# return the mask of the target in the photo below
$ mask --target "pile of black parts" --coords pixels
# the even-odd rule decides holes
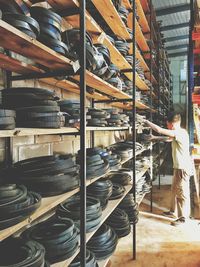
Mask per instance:
[[[65,221],[65,218],[69,218],[73,220],[76,226],[76,227],[80,228],[80,215],[81,207],[80,196],[72,196],[67,200],[63,203],[59,205],[56,211],[56,216],[61,219]],[[87,196],[86,203],[86,232],[91,232],[95,230],[97,228],[101,221],[102,210],[101,208],[100,201],[97,199],[93,197],[89,196]]]
[[[130,141],[121,141],[123,142],[119,142],[108,147],[113,151],[113,153],[117,154],[122,158],[120,159],[125,160],[133,156],[133,143]]]
[[[35,128],[61,128],[64,124],[64,116],[60,113],[60,109],[57,102],[58,98],[53,91],[48,90],[39,88],[21,87],[15,88],[2,89],[2,104],[4,108],[12,109],[16,111],[16,119],[18,127]]]
[[[131,179],[130,173],[129,175],[128,173],[119,171],[120,172],[115,171],[117,172],[111,172],[106,178],[111,180],[114,183],[120,184],[124,186],[128,185],[129,183],[130,185]]]
[[[114,230],[109,226],[105,224],[103,224],[93,236],[89,241],[87,244],[87,248],[93,252],[98,260],[102,260],[107,258],[113,254],[116,248],[118,242],[118,238]]]
[[[38,40],[52,49],[57,52],[63,55],[67,55],[69,50],[67,46],[64,42],[61,41],[61,26],[62,18],[57,14],[51,10],[42,7],[34,6],[35,7],[31,7],[30,12],[32,17],[36,20],[37,20],[40,26],[40,34]]]
[[[130,233],[131,229],[129,218],[126,212],[125,211],[118,208],[116,208],[108,218],[105,223],[114,229],[119,239],[120,238],[126,236]]]
[[[22,9],[13,1],[10,3],[12,1],[3,1],[0,3],[0,7],[2,12],[2,19],[11,25],[18,29],[32,38],[36,39],[37,38],[38,38],[40,32],[40,28],[38,22],[33,18],[24,14]]]
[[[110,168],[110,170],[119,170],[121,167],[121,157],[118,155],[114,153],[109,153],[107,157],[105,158],[108,160]]]
[[[0,109],[0,130],[11,130],[15,128],[16,124],[16,115],[15,111],[11,110],[4,109]]]
[[[92,179],[96,177],[101,176],[105,174],[110,170],[108,161],[101,158],[102,149],[97,147],[95,148],[88,148],[86,151],[87,156],[86,159],[87,168],[86,171],[86,175],[87,179]],[[78,154],[77,159],[78,164],[80,162],[79,158],[80,152],[79,150]]]
[[[46,253],[45,258],[52,264],[58,262],[63,261],[71,257],[77,251],[79,242],[78,240],[79,238],[78,230],[75,226],[73,221],[69,219],[62,220],[55,218],[51,218],[46,221],[36,225],[30,228],[21,235],[28,240],[33,240],[41,244],[45,247]]]
[[[60,108],[63,113],[65,117],[65,126],[72,126],[80,123],[80,101],[78,100],[63,100],[59,101]]]
[[[15,163],[11,171],[11,175],[13,180],[17,183],[24,184],[30,189],[39,193],[43,196],[49,196],[58,195],[76,188],[79,186],[79,167],[75,163],[71,154],[67,155],[46,156],[27,159],[19,162]]]
[[[6,184],[1,186],[0,187],[0,230],[1,230],[14,225],[22,221],[35,211],[40,205],[41,203],[41,196],[38,194],[34,192],[28,191],[26,187],[22,185],[17,186],[16,184]]]
[[[135,204],[134,198],[132,193],[130,193],[126,195],[124,199],[123,199],[119,205],[119,208],[125,211],[128,215],[129,219],[132,224],[136,224],[138,221],[138,213],[139,215],[138,206],[136,202]]]
[[[123,186],[119,184],[113,183],[113,187],[112,194],[109,199],[110,200],[120,199],[124,194],[125,193],[125,189],[124,186]]]
[[[14,267],[12,266],[21,267],[39,267],[43,266],[45,267],[50,266],[45,261],[45,249],[40,243],[33,241],[28,241],[21,238],[8,238],[0,243],[0,260],[1,266]]]
[[[124,127],[128,127],[129,125],[129,118],[126,114],[120,113],[116,110],[114,109],[108,109],[106,110],[110,115],[108,119],[107,118],[108,126],[117,127],[123,126]]]
[[[108,200],[112,194],[112,190],[113,186],[112,182],[109,180],[101,179],[95,182],[87,188],[87,194],[94,197],[98,198],[100,200],[102,209],[105,209],[107,205],[108,201]]]
[[[92,118],[87,120],[87,125],[90,126],[103,127],[107,126],[108,122],[107,124],[107,119],[109,115],[106,111],[99,109],[89,108],[88,113],[87,111],[87,115],[90,115],[91,117]]]
[[[86,262],[85,267],[97,267],[99,266],[96,260],[96,258],[93,252],[92,252],[88,250],[86,250]],[[81,258],[79,253],[78,255],[72,262],[69,266],[70,267],[81,267]]]

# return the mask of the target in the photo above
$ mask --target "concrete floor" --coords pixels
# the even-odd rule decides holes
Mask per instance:
[[[154,186],[153,199],[153,213],[149,213],[149,196],[146,197],[140,207],[141,212],[140,213],[139,222],[137,225],[137,260],[132,262],[132,234],[120,240],[117,249],[108,266],[115,267],[190,267],[200,267],[200,226],[198,225],[199,221],[191,220],[183,226],[177,227],[171,226],[170,223],[172,220],[161,215],[163,211],[167,210],[169,207],[170,191],[170,184],[161,185],[161,190],[159,190],[157,186]],[[164,180],[170,182],[170,177]]]

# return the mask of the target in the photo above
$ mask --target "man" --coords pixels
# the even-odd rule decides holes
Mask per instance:
[[[145,119],[146,124],[150,127],[156,132],[165,136],[155,136],[151,135],[147,140],[154,141],[161,141],[172,142],[172,153],[174,174],[173,179],[171,191],[171,204],[170,211],[164,213],[164,215],[175,218],[175,207],[177,204],[178,219],[170,223],[174,226],[177,226],[186,222],[190,215],[190,204],[189,183],[189,179],[191,174],[192,166],[190,154],[189,149],[189,136],[186,130],[181,127],[181,115],[178,113],[172,113],[168,115],[167,125],[167,129],[162,128],[151,122]]]

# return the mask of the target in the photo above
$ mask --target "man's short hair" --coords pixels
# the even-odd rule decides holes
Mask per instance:
[[[167,117],[167,121],[170,122],[179,122],[180,121],[181,123],[181,114],[177,112],[170,112]]]

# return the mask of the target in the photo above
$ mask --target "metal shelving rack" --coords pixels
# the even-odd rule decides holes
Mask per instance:
[[[91,147],[95,146],[95,131],[108,130],[112,131],[119,130],[127,131],[128,127],[108,127],[104,128],[96,127],[86,127],[86,97],[89,97],[93,106],[97,103],[108,103],[112,106],[133,111],[133,123],[131,128],[133,133],[133,157],[130,159],[136,159],[135,144],[137,135],[135,122],[136,110],[141,111],[150,112],[151,119],[155,111],[152,106],[153,100],[155,96],[154,86],[159,86],[159,83],[154,75],[153,71],[152,44],[149,46],[139,25],[135,17],[135,4],[140,5],[140,11],[145,23],[147,11],[142,4],[149,8],[151,21],[153,9],[151,1],[134,1],[131,7],[129,0],[123,1],[127,8],[132,11],[132,16],[130,16],[129,23],[134,33],[131,42],[131,46],[130,53],[133,57],[133,66],[131,66],[113,45],[105,35],[101,28],[86,10],[86,0],[65,0],[60,6],[60,1],[52,0],[46,1],[55,8],[65,10],[69,6],[75,10],[73,16],[63,16],[66,21],[70,23],[72,27],[78,27],[80,22],[81,40],[80,73],[76,74],[77,66],[77,62],[75,63],[65,57],[58,54],[49,48],[37,41],[32,39],[25,34],[14,28],[0,19],[0,46],[10,51],[15,52],[33,60],[38,63],[52,70],[46,72],[30,64],[24,64],[20,60],[12,58],[9,52],[6,54],[0,53],[0,68],[7,70],[7,86],[10,87],[13,81],[36,78],[48,84],[55,85],[59,88],[73,92],[80,95],[81,111],[80,131],[75,128],[48,129],[30,129],[22,128],[9,131],[0,131],[0,137],[7,137],[7,162],[11,162],[12,154],[10,153],[12,145],[12,137],[17,136],[56,134],[80,135],[81,165],[81,183],[79,188],[59,196],[44,199],[40,208],[32,215],[27,219],[16,225],[0,232],[0,241],[17,232],[21,231],[33,222],[35,223],[49,214],[49,211],[53,212],[56,206],[71,196],[80,191],[81,201],[81,225],[80,244],[81,266],[85,266],[86,244],[90,237],[86,233],[86,187],[102,177],[98,177],[89,181],[86,180],[86,132],[91,131]],[[86,29],[96,34],[92,35],[93,40],[97,42],[101,42],[107,46],[111,53],[111,59],[124,73],[129,79],[133,81],[133,96],[130,96],[104,81],[95,75],[86,70],[86,60],[85,41]],[[110,11],[121,27],[116,27],[116,22],[108,21],[114,33],[130,41],[130,34],[123,28],[124,26],[112,4],[112,0],[107,0]],[[141,90],[150,92],[151,103],[149,107],[139,101],[135,101],[135,89],[136,85]],[[135,65],[136,57],[140,59],[140,64],[144,67],[146,77],[153,85],[149,88],[135,71]],[[134,165],[132,174],[133,178],[133,185],[126,188],[126,194],[132,189],[136,200],[135,190],[134,186],[139,178],[149,169],[149,166],[141,170],[140,174],[136,175],[136,170]],[[136,226],[133,226],[133,259],[136,259]],[[117,203],[111,202],[111,211],[105,210],[104,220],[119,203],[123,199],[121,198]],[[55,77],[64,75],[70,75],[73,80],[66,80],[58,81]],[[55,265],[55,267],[62,266],[68,266],[75,256],[66,261]],[[86,91],[86,85],[94,88],[94,93],[91,94]],[[152,39],[153,34],[152,23],[150,23],[149,39]],[[144,54],[144,58],[135,45],[136,42]],[[101,267],[106,266],[107,261],[99,263]],[[147,65],[145,59],[150,59],[150,66]],[[94,3],[99,4],[99,0],[93,0]],[[13,71],[19,75],[12,76]],[[78,16],[80,16],[80,21],[79,23]]]

